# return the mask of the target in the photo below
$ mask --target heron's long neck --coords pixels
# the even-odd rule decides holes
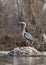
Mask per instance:
[[[25,30],[25,26],[26,28],[25,24],[22,32],[23,32],[24,35]]]

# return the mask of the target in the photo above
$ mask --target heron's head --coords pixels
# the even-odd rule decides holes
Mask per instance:
[[[22,24],[26,26],[26,23],[24,22],[19,22],[19,24]]]

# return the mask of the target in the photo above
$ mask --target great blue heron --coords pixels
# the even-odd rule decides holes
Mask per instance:
[[[19,23],[24,25],[22,33],[22,36],[25,37],[25,38],[33,43],[34,39],[32,35],[25,31],[26,23],[24,22],[19,22]]]

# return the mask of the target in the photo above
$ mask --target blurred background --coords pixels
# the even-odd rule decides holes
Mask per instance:
[[[28,42],[30,47],[31,46],[32,46],[39,50],[40,51],[46,51],[46,42],[43,41],[43,37],[42,34],[46,34],[46,8],[44,8],[44,3],[46,3],[46,0],[0,0],[0,49],[1,51],[4,50],[6,51],[14,49],[15,47],[19,47],[28,46],[26,43],[27,43],[27,41],[26,39],[22,37],[21,32],[22,32],[22,28],[23,26],[18,25],[18,21],[19,22],[23,21],[26,22],[27,26],[26,27],[26,31],[27,31],[31,34],[32,34],[33,37],[37,39],[38,40],[33,43],[35,44],[31,44],[31,42]]]

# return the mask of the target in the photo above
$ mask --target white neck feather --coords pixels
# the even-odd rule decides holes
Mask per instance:
[[[23,37],[24,36],[25,30],[26,25],[24,25],[22,33]]]

